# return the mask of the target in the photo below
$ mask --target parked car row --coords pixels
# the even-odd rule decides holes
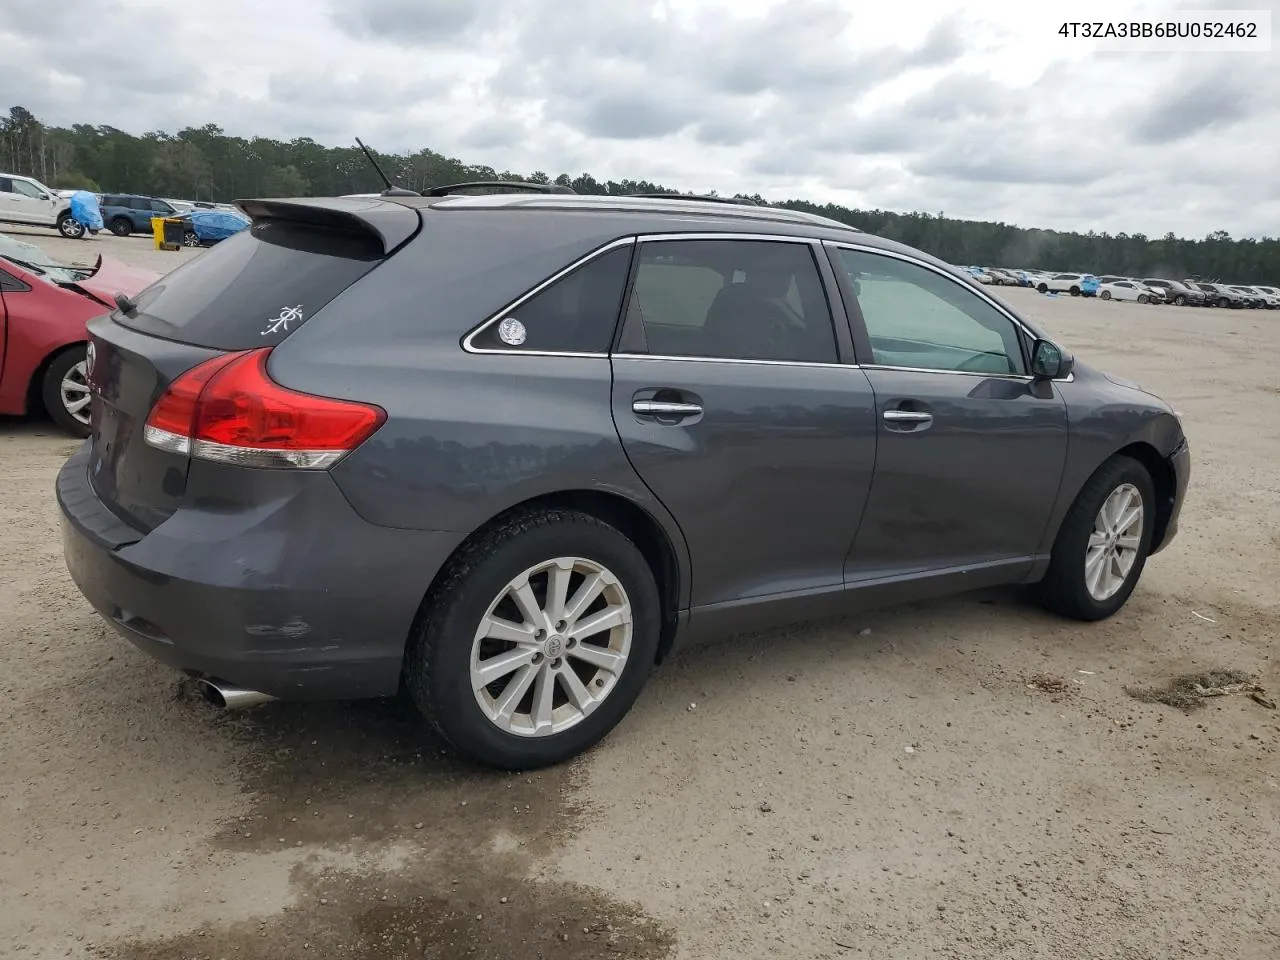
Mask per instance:
[[[1250,286],[1194,279],[1139,278],[1119,275],[1096,275],[1084,273],[970,266],[962,269],[971,277],[983,284],[1031,287],[1045,294],[1062,294],[1142,303],[1239,308],[1280,309],[1280,288],[1256,285]]]
[[[189,246],[209,246],[248,226],[249,220],[234,206],[203,201],[185,201],[129,194],[106,193],[98,195],[103,225],[116,236],[126,237],[134,233],[152,233],[152,217],[174,217],[184,219],[187,229],[184,234],[184,243]],[[71,240],[87,236],[86,225],[73,216],[72,201],[73,190],[53,190],[34,178],[0,172],[0,223],[50,227]]]

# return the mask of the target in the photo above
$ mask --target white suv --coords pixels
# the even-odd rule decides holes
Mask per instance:
[[[55,228],[65,237],[73,239],[83,237],[86,231],[84,226],[70,216],[70,200],[33,178],[14,174],[0,173],[0,223],[20,224]]]

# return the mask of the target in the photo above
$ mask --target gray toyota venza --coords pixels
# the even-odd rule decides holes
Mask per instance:
[[[447,742],[481,763],[514,770],[563,761],[596,743],[628,713],[656,663],[685,641],[995,585],[1026,584],[1057,614],[1092,622],[1113,615],[1130,596],[1149,556],[1172,539],[1189,475],[1189,448],[1176,413],[1138,386],[1083,365],[1007,305],[937,258],[808,213],[700,199],[438,191],[444,195],[241,201],[253,224],[89,324],[92,435],[58,474],[66,562],[79,589],[109,625],[142,650],[195,678],[215,703],[409,695]]]

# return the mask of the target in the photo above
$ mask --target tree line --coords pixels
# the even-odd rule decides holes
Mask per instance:
[[[304,137],[287,141],[229,136],[216,124],[135,135],[107,125],[75,124],[68,128],[45,125],[24,107],[14,106],[0,121],[0,171],[34,176],[50,186],[224,202],[254,196],[327,196],[378,191],[383,185],[358,147],[330,147]],[[1200,239],[1089,231],[1084,233],[1027,228],[1001,222],[959,220],[929,213],[862,210],[795,199],[768,202],[758,194],[745,199],[820,214],[877,235],[903,242],[952,263],[1080,271],[1142,276],[1195,277],[1247,284],[1280,285],[1280,238],[1234,239],[1222,229]],[[472,164],[424,148],[411,153],[374,155],[396,184],[416,190],[449,183],[497,179],[547,183],[554,179],[544,171],[521,173]],[[560,174],[553,180],[583,194],[606,195],[678,191],[646,180],[599,180],[586,173],[575,176]]]

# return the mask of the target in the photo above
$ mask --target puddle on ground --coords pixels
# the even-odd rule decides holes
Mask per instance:
[[[252,799],[246,813],[221,825],[212,846],[243,855],[297,848],[302,859],[292,872],[293,902],[277,914],[221,928],[211,927],[157,940],[127,939],[96,947],[96,955],[109,960],[235,959],[240,960],[383,960],[449,958],[661,958],[671,954],[673,935],[637,909],[584,886],[532,878],[536,860],[552,851],[587,813],[573,801],[573,765],[523,775],[484,771],[458,758],[403,700],[328,704],[270,704],[246,713],[217,713],[193,700],[192,709],[209,709],[212,729],[241,744],[245,756],[234,772]]]

